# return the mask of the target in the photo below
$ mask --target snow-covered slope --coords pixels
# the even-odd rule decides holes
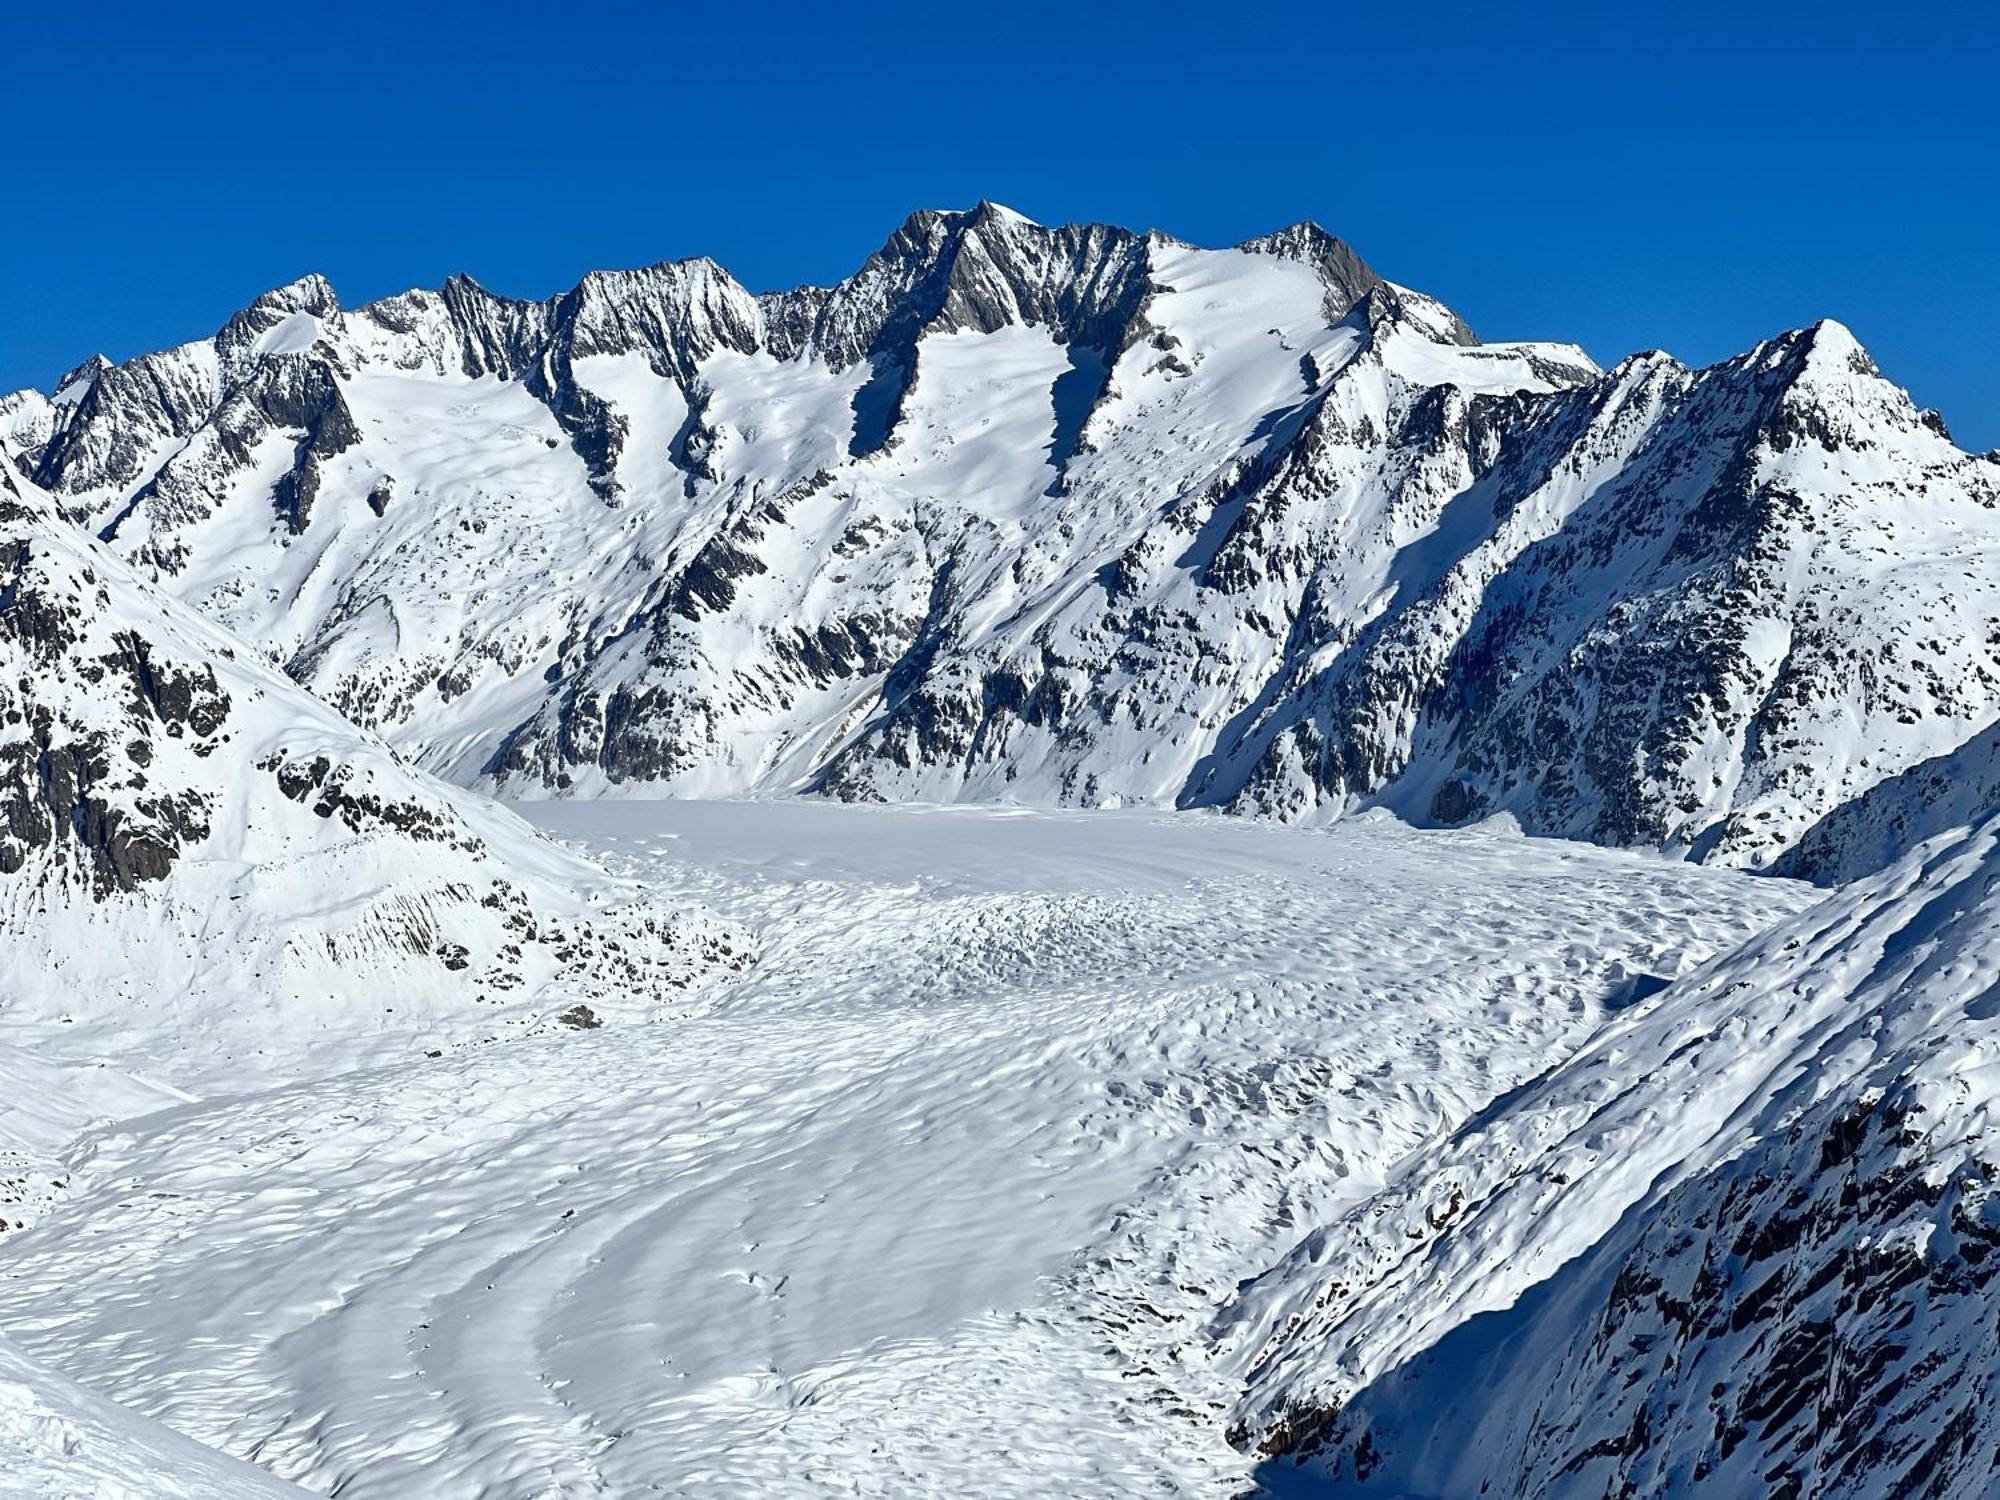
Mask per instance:
[[[1672,977],[1818,898],[1810,886],[1519,835],[1503,827],[1417,832],[1376,814],[1317,831],[1193,814],[844,806],[793,799],[762,803],[554,803],[534,812],[650,882],[689,891],[763,940],[756,968],[673,1025],[560,1032],[438,1059],[404,1053],[362,1070],[139,1115],[77,1142],[62,1199],[29,1231],[0,1240],[0,1322],[26,1351],[143,1414],[342,1500],[547,1500],[552,1497],[1242,1496],[1256,1461],[1226,1441],[1235,1384],[1213,1368],[1203,1329],[1235,1288],[1448,1129],[1583,1041],[1643,976]]]
[[[1976,1496],[1992,1493],[2000,1371],[1993,1276],[2000,1267],[2000,1162],[1990,1125],[2000,1094],[2000,820],[1949,833],[1629,1010],[1540,1081],[1487,1109],[1376,1199],[1315,1234],[1243,1295],[1228,1333],[1250,1385],[1242,1436],[1275,1456],[1274,1477],[1297,1463],[1385,1494],[1468,1497],[1645,1495]]]
[[[682,989],[736,956],[722,930],[696,912],[658,906],[477,796],[435,782],[151,586],[55,514],[46,497],[0,472],[0,959],[10,1046],[46,1061],[134,1068],[204,1090],[441,1049],[550,1025],[577,1003],[618,1020],[670,1007]],[[12,1096],[9,1109],[34,1108],[38,1089]]]
[[[4,1338],[0,1338],[0,1490],[13,1500],[304,1500],[304,1491],[124,1409],[27,1358]]]
[[[1808,831],[1774,868],[1779,873],[1835,884],[1859,878],[1888,866],[1917,844],[1946,831],[1978,823],[2000,807],[2000,724],[1990,726],[1953,750],[1921,762],[1871,787],[1864,795],[1835,809]]]
[[[180,597],[255,643],[302,683],[436,772],[521,795],[822,790],[853,798],[1219,805],[1311,821],[1375,799],[1425,821],[1511,810],[1530,828],[1760,865],[1873,784],[1961,744],[1996,719],[1994,511],[2000,464],[1960,453],[1834,323],[1796,332],[1703,372],[1648,354],[1603,373],[1571,347],[1480,343],[1446,308],[1383,279],[1311,224],[1219,251],[1104,226],[1045,227],[985,205],[912,217],[857,274],[834,288],[754,295],[703,259],[593,276],[549,302],[508,301],[463,279],[348,311],[316,276],[263,296],[210,339],[115,366],[93,360],[57,387],[0,401],[0,444],[77,519]]]

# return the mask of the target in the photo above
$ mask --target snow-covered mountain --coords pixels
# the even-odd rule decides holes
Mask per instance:
[[[840,286],[755,296],[705,259],[594,276],[548,302],[510,301],[463,279],[347,311],[316,276],[263,296],[211,338],[0,400],[0,438],[22,470],[144,574],[264,650],[297,680],[434,772],[518,796],[818,790],[852,798],[1212,805],[1314,821],[1371,801],[1437,823],[1508,810],[1531,829],[1761,866],[1871,787],[1963,744],[2000,718],[1999,462],[1962,453],[1830,322],[1702,371],[1647,353],[1605,372],[1567,345],[1482,343],[1439,303],[1386,281],[1312,224],[1218,251],[1103,226],[1047,228],[991,205],[915,216]]]
[[[2000,1263],[2000,1163],[1989,1124],[2000,1085],[1995,966],[2000,947],[2000,819],[1948,833],[1634,1007],[1535,1084],[1495,1102],[1377,1198],[1314,1234],[1244,1293],[1228,1335],[1250,1384],[1241,1436],[1274,1456],[1273,1476],[1299,1463],[1393,1494],[1551,1497],[1701,1493],[1806,1496],[1978,1496],[1992,1493],[2000,1369],[1993,1282]]]
[[[209,338],[0,400],[0,1466],[24,1493],[321,1493],[1214,1494],[1338,1491],[1444,1497],[1985,1495],[2000,1451],[2000,1150],[1988,1141],[2000,1066],[2000,455],[1968,456],[1830,321],[1702,370],[1647,352],[1606,371],[1565,344],[1491,343],[1309,223],[1220,251],[1102,225],[1049,228],[990,204],[914,216],[839,286],[756,295],[705,259],[599,275],[542,303],[498,297],[466,279],[347,310],[318,276],[267,293]],[[533,809],[622,872],[536,831],[481,793],[530,799],[800,792],[858,801],[1219,808],[1333,831],[1136,812],[688,804]]]
[[[468,1044],[498,1035],[551,1027],[579,1004],[593,1019],[638,1017],[672,1005],[684,988],[738,961],[739,948],[712,919],[657,904],[478,797],[434,781],[148,583],[56,514],[46,496],[0,472],[0,961],[14,1061],[132,1069],[209,1091]],[[74,1103],[72,1083],[41,1075],[13,1090],[0,1125],[0,1149],[33,1145],[21,1112]],[[106,1074],[91,1089],[130,1088]],[[52,1146],[82,1122],[66,1119]]]

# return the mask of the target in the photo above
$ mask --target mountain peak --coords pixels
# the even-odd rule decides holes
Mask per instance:
[[[904,227],[915,225],[997,223],[1008,223],[1034,227],[1042,227],[1035,221],[1008,206],[991,199],[981,199],[968,208],[921,208],[911,213],[904,222]]]
[[[1240,252],[1272,256],[1312,266],[1321,276],[1327,287],[1326,309],[1330,319],[1337,319],[1387,282],[1348,244],[1312,220],[1303,220],[1271,233],[1247,239],[1235,247]]]
[[[55,394],[61,395],[75,388],[75,394],[79,395],[106,372],[114,368],[113,362],[100,351],[67,372],[56,383]]]
[[[1337,237],[1333,235],[1315,220],[1307,218],[1261,235],[1251,237],[1239,243],[1239,249],[1268,253],[1286,247],[1337,241]]]
[[[310,349],[321,333],[320,320],[336,315],[341,310],[330,282],[315,272],[260,294],[249,306],[231,318],[216,336],[216,346],[227,357],[257,355],[298,354]]]
[[[627,269],[604,269],[587,271],[578,281],[578,289],[604,290],[646,280],[657,281],[707,277],[727,281],[735,280],[730,272],[712,257],[705,255],[665,258],[642,267]]]
[[[285,313],[306,312],[318,316],[327,316],[339,311],[338,298],[330,282],[320,273],[309,273],[262,294],[253,301],[249,310]]]
[[[1246,239],[1233,248],[1246,252],[1285,256],[1298,259],[1313,259],[1333,253],[1343,254],[1359,262],[1359,256],[1348,243],[1313,220],[1305,219],[1267,233]]]
[[[1860,341],[1844,323],[1832,318],[1823,318],[1802,331],[1812,358],[1872,376],[1879,376],[1879,369]]]
[[[1788,365],[1794,367],[1799,376],[1861,374],[1879,378],[1880,370],[1848,326],[1832,318],[1824,318],[1784,332],[1765,341],[1749,358],[1760,368],[1773,369]]]
[[[983,199],[968,209],[919,209],[908,216],[878,254],[900,255],[933,253],[954,242],[967,230],[1040,230],[1046,227],[1011,208],[993,201]]]
[[[968,215],[973,223],[1039,228],[1038,222],[1012,208],[994,201],[982,199]]]

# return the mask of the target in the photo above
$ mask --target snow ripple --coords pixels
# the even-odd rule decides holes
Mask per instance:
[[[167,1110],[127,1122],[75,1154],[68,1194],[0,1260],[0,1321],[27,1352],[181,1432],[344,1500],[609,1494],[1234,1494],[1251,1463],[1223,1440],[1228,1390],[1203,1341],[1215,1307],[1329,1216],[1377,1189],[1447,1129],[1576,1048],[1638,975],[1674,976],[1812,900],[1807,887],[1483,829],[1432,834],[1365,817],[1316,833],[1204,817],[750,804],[572,804],[534,809],[545,826],[761,932],[764,958],[750,979],[675,1022],[536,1038]]]

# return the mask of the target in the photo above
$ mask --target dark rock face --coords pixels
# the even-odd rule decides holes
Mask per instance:
[[[295,535],[305,531],[319,487],[321,465],[359,443],[361,437],[328,367],[316,363],[289,374],[289,380],[264,382],[249,395],[268,425],[301,431],[290,469],[281,477],[273,491],[274,505],[289,531]]]
[[[1977,1493],[1989,1482],[1993,1450],[1991,1402],[2000,1391],[2000,1337],[1985,1314],[2000,1267],[2000,1175],[1989,1162],[1934,1169],[1925,1119],[1892,1097],[1843,1112],[1821,1111],[1736,1168],[1708,1173],[1653,1209],[1636,1244],[1586,1293],[1569,1273],[1529,1296],[1533,1315],[1568,1319],[1575,1333],[1546,1388],[1520,1393],[1527,1417],[1516,1466],[1495,1474],[1482,1493],[1508,1496],[1647,1495],[1682,1487],[1798,1498],[1875,1494],[1951,1496]],[[1364,1390],[1347,1407],[1295,1408],[1262,1432],[1261,1450],[1284,1468],[1303,1462],[1363,1483],[1395,1453],[1428,1377],[1410,1373],[1379,1397]],[[1464,1355],[1447,1339],[1430,1369],[1468,1358],[1479,1335],[1467,1330]]]
[[[90,741],[57,742],[52,726],[38,725],[27,744],[11,744],[0,752],[0,874],[16,874],[38,850],[78,867],[98,894],[134,890],[143,882],[165,878],[182,849],[208,835],[208,805],[198,797],[147,796],[142,776],[118,781],[101,745]],[[113,806],[104,793],[111,788],[142,793],[129,807]]]
[[[785,356],[809,347],[840,366],[866,360],[876,375],[856,398],[856,435],[849,452],[859,458],[882,450],[894,432],[916,371],[918,342],[927,334],[1000,329],[1020,325],[1045,327],[1058,342],[1089,350],[1106,365],[1143,332],[1143,310],[1153,288],[1143,237],[1101,224],[1048,229],[1025,222],[990,203],[965,214],[923,212],[912,216],[856,276],[830,293],[774,300],[775,352]]]
[[[1987,1477],[1993,1456],[1988,1411],[2000,1377],[2000,1337],[1986,1316],[1965,1328],[1965,1314],[1991,1303],[2000,1247],[2000,1179],[1985,1161],[1934,1173],[1926,1120],[1908,1097],[1889,1097],[1839,1114],[1819,1113],[1759,1154],[1749,1171],[1715,1172],[1671,1199],[1614,1277],[1589,1343],[1578,1351],[1576,1393],[1604,1398],[1589,1425],[1605,1437],[1550,1435],[1537,1460],[1641,1495],[1662,1485],[1689,1451],[1697,1452],[1688,1479],[1730,1491],[1747,1484],[1789,1496],[1855,1494],[1892,1476],[1899,1493],[1948,1495]]]
[[[1542,1387],[1522,1390],[1518,1459],[1482,1491],[1503,1496],[1646,1495],[1681,1487],[1803,1497],[1879,1494],[1954,1496],[1978,1493],[1990,1482],[1994,1438],[1991,1403],[2000,1390],[2000,1334],[1987,1314],[2000,1257],[2000,1172],[1986,1159],[1937,1166],[1934,1148],[1956,1160],[1956,1138],[1907,1093],[1816,1111],[1742,1162],[1704,1174],[1650,1209],[1638,1238],[1612,1262],[1586,1262],[1529,1295],[1523,1315],[1562,1320],[1571,1337]],[[1364,1482],[1405,1437],[1428,1387],[1488,1335],[1470,1326],[1425,1364],[1337,1408],[1296,1408],[1262,1432],[1262,1452],[1288,1466],[1302,1462]]]
[[[182,852],[208,836],[212,799],[197,788],[156,783],[152,773],[156,742],[175,739],[203,758],[220,745],[231,702],[211,671],[156,659],[151,643],[133,631],[113,633],[102,649],[92,638],[93,615],[111,602],[100,585],[87,594],[70,590],[61,567],[51,569],[39,552],[30,514],[4,473],[0,476],[0,647],[7,661],[0,683],[0,874],[16,875],[37,857],[81,878],[99,897],[165,878]],[[88,710],[71,712],[63,704],[72,693],[88,700]]]
[[[1327,289],[1323,310],[1329,323],[1337,323],[1373,293],[1389,290],[1383,279],[1348,245],[1313,222],[1305,221],[1274,233],[1245,241],[1240,248],[1254,253],[1274,255],[1312,265],[1319,271]],[[1478,342],[1476,335],[1453,315],[1450,328],[1454,342],[1472,346]]]
[[[810,346],[838,366],[863,361],[908,365],[917,340],[926,332],[991,331],[1022,324],[1049,328],[1058,341],[1117,351],[1125,345],[1151,288],[1142,235],[1105,225],[1047,227],[1031,224],[994,205],[982,204],[968,213],[920,212],[912,216],[856,275],[833,290],[781,294],[764,302],[772,314],[773,352],[784,358]]]
[[[96,373],[45,446],[26,457],[28,476],[60,499],[104,489],[120,489],[143,476],[148,458],[158,445],[187,439],[206,420],[215,400],[212,384],[198,357],[180,350],[145,356]]]

